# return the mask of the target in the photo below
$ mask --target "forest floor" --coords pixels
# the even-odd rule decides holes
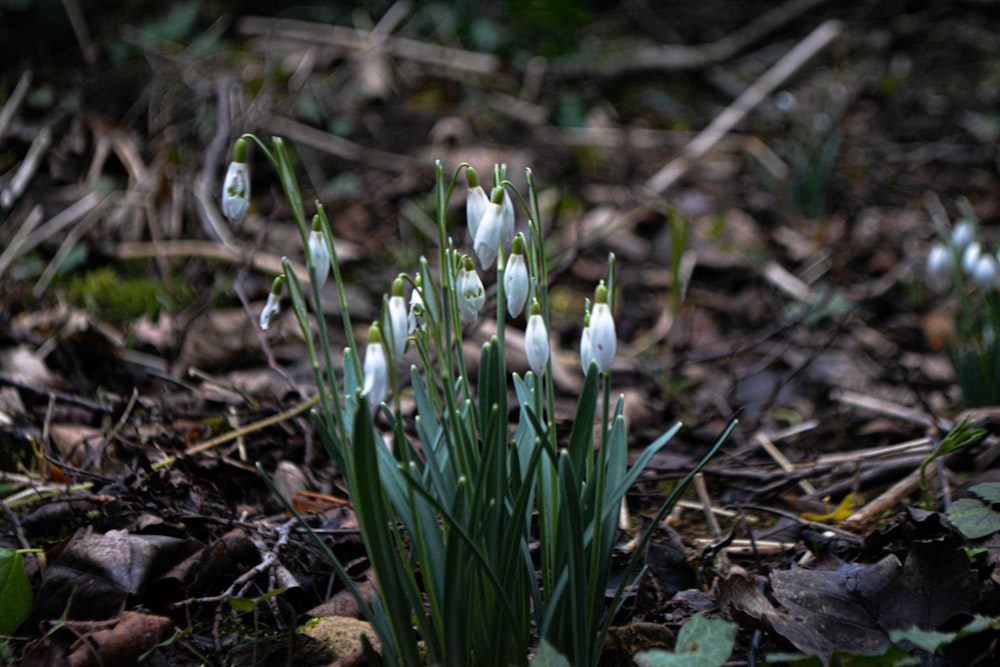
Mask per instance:
[[[569,423],[582,380],[578,351],[584,304],[615,254],[618,348],[612,387],[624,396],[630,443],[636,453],[680,420],[683,430],[653,461],[628,498],[634,517],[648,516],[735,417],[739,425],[645,556],[649,572],[632,619],[678,629],[696,613],[740,623],[730,665],[755,664],[771,654],[907,654],[942,664],[995,664],[1000,610],[995,565],[1000,545],[992,529],[956,528],[951,503],[983,497],[980,524],[994,521],[989,496],[968,489],[999,479],[1000,423],[989,406],[961,394],[945,347],[970,335],[956,328],[957,297],[926,276],[927,252],[960,221],[975,219],[988,249],[1000,214],[1000,15],[993,0],[942,3],[710,2],[660,8],[634,0],[600,10],[551,1],[535,12],[510,2],[507,16],[470,18],[462,6],[395,3],[374,16],[335,6],[293,16],[234,13],[230,2],[210,17],[200,3],[175,2],[158,14],[95,13],[77,23],[44,14],[41,2],[0,13],[0,178],[0,548],[19,549],[34,600],[0,657],[25,664],[129,664],[148,651],[144,664],[287,664],[288,629],[313,616],[347,615],[332,567],[292,523],[256,470],[258,462],[313,517],[333,549],[363,579],[366,559],[337,475],[304,409],[317,390],[289,303],[265,333],[257,321],[283,256],[302,267],[304,252],[279,184],[258,150],[250,153],[253,204],[245,222],[231,226],[219,212],[221,183],[235,138],[245,132],[288,139],[307,202],[322,200],[329,216],[360,341],[394,278],[437,253],[433,223],[435,160],[450,172],[467,161],[485,178],[500,163],[520,189],[528,167],[537,181],[549,266],[558,418]],[[931,502],[924,508],[919,470],[947,433],[968,414],[988,432],[982,440],[927,467]],[[464,177],[450,206],[455,243],[472,248],[464,226]],[[280,588],[286,592],[241,614],[225,597],[258,598]],[[332,312],[333,350],[347,344]],[[606,664],[631,664],[631,644]],[[327,664],[330,655],[302,656],[296,664]],[[485,340],[490,326],[480,323],[467,336]],[[942,635],[898,637],[914,627]]]

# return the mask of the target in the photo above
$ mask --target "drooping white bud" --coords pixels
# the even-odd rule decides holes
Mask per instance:
[[[407,305],[403,297],[404,283],[403,278],[397,277],[393,283],[391,296],[388,301],[386,330],[389,337],[389,348],[393,350],[395,360],[399,359],[405,351],[408,329],[408,318]]]
[[[325,284],[328,278],[331,266],[331,253],[322,232],[319,216],[315,216],[313,220],[313,225],[308,242],[308,250],[310,258],[315,269],[315,278],[318,286],[322,288]]]
[[[582,368],[585,376],[589,372],[589,368],[593,362],[593,350],[590,331],[591,307],[589,299],[586,298],[584,322],[584,326],[581,333],[580,348],[580,353]]]
[[[972,274],[977,264],[982,253],[982,249],[980,244],[974,241],[968,244],[962,254],[962,267],[964,272],[968,275]]]
[[[945,279],[950,277],[954,268],[954,256],[950,248],[942,244],[938,243],[933,246],[929,252],[927,260],[927,270],[929,275],[938,279]]]
[[[972,280],[982,289],[986,291],[991,291],[996,288],[998,273],[998,264],[996,259],[990,254],[983,254],[978,260],[971,273]]]
[[[952,233],[952,244],[959,250],[963,250],[971,243],[975,240],[976,234],[975,224],[967,220],[958,224],[954,229]]]
[[[548,332],[541,311],[539,303],[535,300],[532,306],[525,333],[525,350],[530,368],[535,375],[541,377],[545,372],[550,352]]]
[[[506,188],[500,187],[503,192],[501,221],[500,232],[500,242],[499,247],[506,248],[513,240],[515,233],[515,212],[512,199]],[[491,202],[494,193],[498,188],[494,188],[491,192]]]
[[[362,395],[368,397],[370,404],[375,407],[382,402],[386,394],[388,382],[387,362],[378,324],[374,322],[370,327],[367,347],[363,365],[364,381]]]
[[[466,256],[463,259],[463,265],[458,274],[458,303],[460,314],[466,321],[473,323],[477,321],[479,312],[485,303],[485,288],[470,257]]]
[[[512,246],[512,253],[508,261],[504,275],[504,287],[507,303],[507,309],[511,317],[517,317],[523,310],[527,300],[529,288],[529,276],[524,254],[524,235],[518,234],[514,239]]]
[[[426,314],[424,302],[420,292],[421,281],[420,274],[417,274],[416,281],[416,287],[412,290],[409,303],[408,324],[407,333],[411,335],[419,330],[421,331],[425,330],[426,324]]]
[[[247,152],[246,141],[240,137],[234,144],[233,158],[228,167],[223,184],[222,203],[222,210],[225,216],[234,224],[241,223],[245,218],[249,208],[250,196],[250,184],[246,160]]]
[[[278,315],[280,311],[280,301],[283,291],[284,279],[284,275],[279,275],[274,281],[265,306],[260,315],[260,327],[265,332],[269,327],[271,318]]]
[[[478,176],[475,170],[471,166],[467,170],[467,177],[468,187],[466,203],[466,207],[467,225],[470,237],[474,241],[481,221],[490,203],[490,198],[486,195],[485,191],[479,182]]]
[[[600,373],[606,373],[611,369],[616,352],[617,340],[614,319],[607,301],[607,289],[602,280],[595,292],[595,302],[591,313],[589,329],[593,361],[597,363]]]
[[[492,200],[483,216],[477,231],[474,242],[474,250],[479,259],[481,267],[485,270],[494,268],[501,240],[503,209],[501,203],[504,192],[494,189]]]

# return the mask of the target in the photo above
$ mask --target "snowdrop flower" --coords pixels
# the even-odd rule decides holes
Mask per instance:
[[[474,242],[481,221],[491,203],[489,198],[480,184],[476,171],[471,166],[467,168],[467,178],[468,186],[466,204],[467,225],[470,237]]]
[[[474,242],[474,250],[480,261],[480,265],[485,271],[493,267],[500,247],[504,213],[502,204],[504,192],[494,187],[491,201],[478,227]]]
[[[284,279],[284,275],[280,275],[274,280],[265,306],[260,315],[260,326],[263,331],[267,330],[269,326],[271,318],[278,315],[280,311],[280,301],[283,291]]]
[[[548,334],[537,298],[533,302],[525,333],[525,349],[530,369],[535,375],[541,377],[545,372],[550,350]]]
[[[967,275],[971,275],[973,272],[979,260],[982,253],[981,246],[978,242],[971,242],[966,246],[962,256],[962,268]]]
[[[324,237],[321,228],[319,216],[314,216],[312,229],[308,241],[308,252],[312,263],[315,268],[315,279],[318,287],[322,288],[327,280],[330,269],[331,254]]]
[[[383,400],[387,391],[388,379],[387,365],[384,346],[382,344],[380,329],[377,323],[373,323],[369,330],[368,343],[363,366],[364,380],[362,395],[368,397],[371,406],[378,406]]]
[[[228,167],[223,184],[222,209],[225,216],[234,224],[241,223],[245,218],[249,208],[250,186],[246,161],[247,153],[246,141],[240,137],[234,144],[233,158]]]
[[[477,321],[479,312],[485,302],[485,289],[472,261],[471,257],[463,256],[463,266],[458,275],[458,303],[461,316],[471,324]]]
[[[941,279],[950,277],[953,267],[954,258],[951,249],[939,243],[932,246],[927,259],[927,271],[932,277]]]
[[[412,290],[409,303],[408,324],[407,333],[412,334],[419,330],[424,330],[426,326],[426,312],[424,302],[420,292],[422,285],[421,275],[418,273],[415,279],[415,288]]]
[[[957,249],[962,250],[967,246],[974,241],[976,235],[975,224],[969,221],[962,221],[954,229],[952,233],[952,242]]]
[[[990,254],[985,254],[980,257],[971,271],[971,276],[974,282],[983,290],[990,290],[995,289],[998,275],[998,264],[996,259]]]
[[[405,351],[408,329],[408,318],[407,305],[403,297],[404,281],[400,276],[393,281],[391,296],[388,301],[386,330],[389,336],[388,344],[394,353],[394,357],[397,361]]]
[[[507,309],[511,317],[518,317],[523,310],[527,300],[529,284],[529,276],[524,254],[524,236],[519,234],[513,239],[512,250],[504,275],[504,287],[507,303]]]
[[[501,204],[502,210],[500,232],[500,247],[505,248],[511,243],[514,237],[515,223],[515,213],[512,199],[506,188],[500,186],[494,188],[491,192],[491,202],[497,189],[502,190],[503,196]]]
[[[581,334],[580,349],[580,354],[583,371],[585,375],[589,372],[589,368],[593,362],[593,350],[590,331],[591,309],[590,300],[586,298],[584,321],[584,326]]]
[[[592,354],[593,361],[597,363],[600,373],[607,373],[611,368],[616,352],[616,332],[613,316],[607,302],[607,289],[602,280],[595,291],[595,302],[591,313],[589,328]]]

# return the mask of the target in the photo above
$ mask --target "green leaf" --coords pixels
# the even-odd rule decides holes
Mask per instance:
[[[931,653],[935,653],[955,640],[956,636],[956,632],[943,632],[923,630],[915,626],[908,629],[902,630],[898,629],[889,631],[889,637],[890,641],[896,644],[906,641],[910,642],[918,648]]]
[[[948,519],[969,539],[976,539],[990,535],[1000,530],[1000,514],[981,502],[971,498],[963,498],[954,502],[947,510]]]
[[[990,483],[984,483],[978,484],[970,488],[970,492],[980,498],[984,501],[991,504],[1000,504],[1000,482],[994,482]]]
[[[0,635],[12,635],[29,614],[32,606],[33,597],[32,588],[25,572],[23,558],[20,553],[12,549],[0,549],[0,598],[3,602],[0,606]]]
[[[570,662],[550,644],[546,641],[542,640],[537,651],[529,663],[534,667],[571,667]]]
[[[732,652],[738,628],[734,623],[719,619],[709,619],[700,614],[693,617],[683,625],[678,635],[675,653],[662,650],[643,651],[635,655],[635,662],[641,667],[721,667],[728,659]]]

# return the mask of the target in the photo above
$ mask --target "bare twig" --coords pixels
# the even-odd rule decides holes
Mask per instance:
[[[10,96],[0,111],[0,140],[4,137],[9,126],[24,100],[30,88],[32,77],[32,70],[27,70],[23,72]]]
[[[248,262],[255,270],[272,277],[279,274],[283,271],[280,257],[272,254],[259,252],[248,258],[244,256],[239,246],[229,247],[216,242],[187,240],[165,241],[158,244],[141,242],[120,243],[115,250],[115,256],[121,259],[147,258],[161,254],[168,257],[201,257],[233,263]],[[310,279],[306,267],[296,262],[291,262],[292,269],[300,281],[306,282]]]
[[[52,141],[52,128],[47,124],[39,131],[28,150],[28,152],[8,186],[0,194],[0,208],[9,209],[24,191],[40,165],[43,157],[47,151]]]
[[[874,397],[847,390],[841,390],[833,395],[833,399],[844,404],[854,406],[929,428],[936,428],[935,419],[924,412],[916,410]]]

